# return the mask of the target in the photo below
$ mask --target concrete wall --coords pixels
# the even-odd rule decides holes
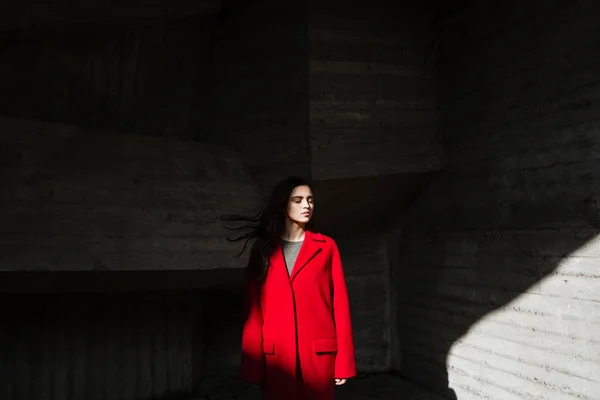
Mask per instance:
[[[349,3],[332,0],[310,2],[308,26],[310,72],[309,78],[311,171],[314,179],[364,177],[435,170],[442,166],[441,147],[436,129],[437,101],[437,86],[434,68],[432,9],[427,2],[390,1],[380,0]]]
[[[139,399],[152,399],[171,393],[191,391],[193,381],[195,341],[200,339],[194,326],[200,307],[199,298],[192,293],[174,294],[135,294],[23,295],[1,296],[2,310],[0,337],[0,398],[10,400]],[[10,304],[19,304],[18,310]]]
[[[600,392],[599,295],[598,256],[600,252],[598,198],[600,188],[598,74],[598,5],[587,1],[559,2],[534,1],[512,6],[499,2],[496,6],[479,3],[452,15],[442,15],[439,28],[442,120],[446,167],[406,216],[399,240],[398,257],[393,273],[399,308],[397,326],[401,351],[401,372],[416,381],[443,389],[450,398],[504,400],[530,398],[554,400],[597,399]]]
[[[258,189],[235,151],[228,147],[131,134],[117,134],[59,124],[0,117],[1,166],[0,171],[0,248],[0,398],[9,400],[98,399],[147,399],[191,391],[204,377],[220,374],[231,376],[237,372],[242,317],[241,312],[245,260],[234,258],[241,246],[225,242],[226,232],[216,218],[221,213],[241,212],[255,207],[258,200]]]
[[[203,114],[207,83],[211,78],[207,71],[208,54],[214,17],[199,16],[188,20],[169,20],[131,21],[113,23],[109,20],[97,25],[85,25],[64,21],[65,26],[46,28],[0,31],[2,50],[0,54],[0,114],[5,116],[71,124],[83,127],[111,130],[115,132],[182,138],[207,137],[207,121]]]
[[[386,371],[390,365],[390,312],[389,265],[385,239],[391,218],[411,197],[421,181],[415,173],[438,169],[441,165],[441,148],[436,129],[437,100],[434,61],[432,11],[426,3],[416,6],[407,2],[360,2],[351,4],[331,0],[309,3],[307,24],[309,72],[308,78],[310,165],[316,196],[315,224],[339,242],[346,271],[351,302],[359,372]]]
[[[218,19],[212,54],[211,69],[214,80],[212,84],[212,102],[209,106],[213,122],[212,135],[223,137],[240,152],[245,163],[259,185],[267,194],[276,182],[290,175],[308,176],[310,172],[307,134],[308,112],[307,96],[308,70],[306,26],[306,6],[299,3],[292,5],[272,0],[263,0],[254,2],[233,2]]]
[[[167,0],[149,0],[142,3],[136,0],[109,0],[101,4],[92,2],[80,2],[73,4],[64,1],[60,1],[50,4],[42,0],[23,0],[23,1],[6,4],[0,17],[0,31],[6,30],[29,29],[33,28],[50,29],[72,26],[117,24],[125,22],[129,24],[133,21],[142,22],[171,20],[211,13],[216,14],[221,6],[221,0],[180,0],[176,2],[171,2]]]
[[[223,378],[237,375],[239,360],[239,334],[242,324],[241,311],[242,297],[239,288],[199,290],[107,293],[73,293],[65,294],[49,293],[0,295],[0,397],[4,400],[74,400],[81,399],[114,400],[184,398],[193,390],[200,390],[215,377]],[[138,279],[144,279],[143,273],[138,273]]]
[[[218,21],[211,54],[212,95],[213,131],[237,147],[261,187],[268,191],[276,181],[290,174],[312,175],[314,179],[329,179],[436,170],[441,166],[441,148],[436,129],[437,98],[433,59],[432,9],[426,5],[415,7],[407,2],[362,2],[350,5],[332,0],[288,7],[269,0],[251,3],[233,2],[225,8]]]
[[[258,204],[259,196],[258,189],[235,151],[225,146],[209,145],[137,135],[124,135],[89,130],[65,125],[0,118],[0,139],[2,159],[0,170],[0,189],[2,204],[0,211],[0,244],[2,248],[0,271],[60,271],[193,270],[244,267],[244,262],[234,258],[240,247],[225,240],[227,232],[216,217],[226,213],[246,212]]]
[[[376,231],[367,233],[363,235],[341,236],[335,236],[341,254],[349,295],[356,349],[357,367],[359,373],[379,372],[388,370],[389,358],[389,265],[383,240],[386,235]]]

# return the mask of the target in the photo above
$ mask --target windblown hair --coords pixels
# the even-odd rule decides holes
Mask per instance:
[[[244,241],[244,245],[238,256],[242,254],[246,249],[249,241],[254,241],[250,251],[247,267],[248,277],[258,283],[264,282],[268,271],[270,259],[280,241],[281,236],[285,233],[286,207],[292,192],[298,186],[306,185],[312,188],[308,181],[300,177],[289,177],[276,185],[273,190],[266,206],[263,210],[252,216],[233,214],[221,216],[221,221],[236,222],[242,224],[234,227],[224,226],[230,230],[241,231],[236,237],[226,237],[230,241]]]

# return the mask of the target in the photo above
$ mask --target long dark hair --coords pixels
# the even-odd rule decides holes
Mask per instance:
[[[247,270],[249,278],[259,283],[264,282],[269,266],[269,260],[285,231],[286,209],[291,194],[295,187],[306,185],[312,188],[308,180],[295,176],[287,178],[275,185],[266,205],[263,210],[252,216],[233,214],[221,216],[222,221],[242,223],[236,227],[224,226],[228,229],[242,232],[235,237],[226,237],[230,241],[244,241],[244,245],[238,256],[242,254],[246,249],[249,241],[254,240],[248,260]]]

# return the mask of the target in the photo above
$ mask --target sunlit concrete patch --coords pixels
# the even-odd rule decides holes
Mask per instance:
[[[529,284],[525,289],[502,292],[490,289],[477,288],[479,299],[491,302],[514,296],[513,300],[489,313],[471,325],[461,337],[454,341],[447,355],[448,379],[450,385],[458,395],[474,393],[492,400],[502,400],[516,396],[550,399],[596,399],[600,389],[600,383],[597,378],[597,369],[600,346],[596,339],[600,334],[599,318],[600,308],[597,286],[598,275],[595,271],[600,250],[600,240],[596,236],[572,251],[574,244],[573,233],[551,233],[562,240],[552,239],[534,242],[529,237],[531,261],[518,260],[514,255],[502,257],[507,266],[511,261],[522,269],[529,268],[536,271],[548,271],[545,277]],[[449,281],[450,268],[448,269],[443,280]],[[466,291],[460,295],[467,298]],[[545,233],[537,236],[549,237]],[[503,287],[511,287],[505,282]]]

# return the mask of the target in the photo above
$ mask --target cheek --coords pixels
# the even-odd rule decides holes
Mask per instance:
[[[296,204],[294,203],[289,203],[287,207],[287,213],[288,215],[292,215],[297,212],[298,208]]]
[[[301,213],[302,209],[302,208],[301,204],[298,204],[294,203],[291,207],[291,212],[295,214],[297,214]]]

